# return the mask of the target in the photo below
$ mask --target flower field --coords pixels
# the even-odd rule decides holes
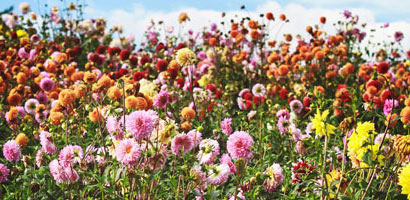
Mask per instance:
[[[320,29],[326,23],[326,16],[317,19],[317,23],[304,28],[308,37],[292,34],[277,34],[279,27],[288,25],[286,13],[262,13],[256,18],[245,17],[229,18],[221,12],[221,23],[215,22],[200,30],[186,30],[182,27],[191,20],[188,13],[181,13],[177,19],[180,27],[166,28],[161,21],[152,23],[145,31],[142,44],[136,44],[133,38],[124,36],[121,26],[109,27],[103,18],[87,19],[83,17],[83,5],[70,4],[63,8],[53,7],[44,16],[30,11],[30,5],[23,3],[17,10],[7,9],[0,14],[0,199],[9,199],[272,199],[410,199],[410,53],[400,45],[404,35],[400,31],[393,35],[395,41],[376,45],[364,40],[369,35],[356,14],[349,11],[340,12],[343,20],[334,25],[333,33]]]

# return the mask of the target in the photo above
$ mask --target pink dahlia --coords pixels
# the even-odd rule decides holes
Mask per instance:
[[[66,175],[68,181],[74,182],[78,181],[79,177],[78,173],[77,172],[74,168],[70,167],[68,167],[64,169],[64,171]]]
[[[223,164],[227,164],[229,166],[230,170],[230,171],[232,174],[236,174],[236,167],[234,163],[232,161],[231,156],[230,158],[229,154],[224,154],[221,156],[220,163]]]
[[[268,193],[272,193],[273,192],[282,184],[283,180],[283,176],[282,169],[279,164],[274,163],[273,165],[269,167],[265,170],[264,174],[266,174],[269,176],[265,179],[264,183],[265,189]]]
[[[3,152],[4,156],[7,160],[11,162],[15,161],[19,161],[19,160],[21,156],[21,152],[20,147],[16,144],[14,140],[9,140],[3,147]]]
[[[8,176],[10,171],[4,164],[0,163],[0,183],[6,182],[8,180]]]
[[[386,117],[387,116],[391,113],[391,112],[393,108],[399,106],[399,102],[397,100],[387,99],[385,102],[383,109],[383,111]]]
[[[55,84],[53,80],[47,77],[46,77],[42,79],[41,78],[40,84],[40,88],[45,91],[50,91],[54,89]]]
[[[258,83],[259,84],[255,84],[252,89],[252,94],[257,97],[263,97],[265,95],[266,91],[266,89],[262,84]]]
[[[219,185],[223,184],[228,180],[230,172],[230,169],[228,165],[226,164],[219,164],[221,165],[214,166],[213,165],[209,171],[209,173],[205,180],[206,180],[206,182],[212,185]]]
[[[77,145],[68,145],[61,150],[59,156],[59,162],[62,167],[70,167],[73,165],[71,164],[79,163],[82,159],[84,155],[81,147]]]
[[[254,142],[252,138],[247,132],[243,131],[237,131],[233,133],[233,134],[229,136],[227,143],[227,148],[228,152],[234,160],[235,159],[242,159],[240,158],[247,159],[251,159],[253,155],[251,148]]]
[[[292,100],[289,104],[292,112],[299,114],[300,114],[301,110],[302,112],[303,106],[303,105],[301,101],[296,99],[294,100]]]
[[[106,127],[111,136],[116,140],[120,140],[123,139],[123,129],[121,127],[121,123],[115,118],[117,117],[112,116],[108,116],[106,120]]]
[[[57,160],[54,160],[49,163],[50,174],[51,173],[54,179],[57,183],[62,183],[68,180],[68,179],[63,167],[61,166]]]
[[[152,133],[154,126],[153,118],[150,117],[146,111],[135,111],[126,117],[126,125],[125,123],[126,130],[133,134],[134,138],[137,140],[141,140],[147,137]]]
[[[182,150],[183,148],[183,152],[186,153],[191,150],[194,146],[194,141],[191,137],[186,134],[179,134],[172,139],[171,146],[172,153],[178,156],[180,155],[181,148]]]
[[[120,141],[117,145],[115,149],[116,159],[124,165],[131,168],[136,166],[141,155],[141,149],[137,142],[133,139],[125,139]]]
[[[195,129],[190,131],[186,134],[190,137],[191,137],[194,143],[193,146],[194,144],[193,148],[194,148],[199,145],[202,139],[202,133],[198,131]]]
[[[169,97],[168,90],[166,89],[162,89],[164,90],[161,90],[159,94],[155,97],[153,105],[160,109],[165,108],[165,107],[169,102]]]
[[[41,167],[43,163],[43,157],[44,153],[43,149],[39,149],[36,154],[36,159],[35,157],[36,162],[36,166],[39,167]]]
[[[232,133],[231,122],[232,124],[232,118],[224,118],[224,119],[221,123],[221,127],[222,131],[224,134],[229,135]]]
[[[46,131],[41,131],[40,134],[40,144],[42,145],[42,149],[45,153],[49,154],[53,154],[57,152],[57,147],[52,141],[51,133],[50,133]]]
[[[219,143],[215,140],[209,139],[206,139],[202,140],[199,146],[200,150],[197,155],[198,161],[199,159],[200,164],[212,164],[215,160],[218,155],[219,155],[220,151]]]

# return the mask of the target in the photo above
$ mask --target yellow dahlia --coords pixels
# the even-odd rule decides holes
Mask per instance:
[[[400,173],[398,177],[399,179],[398,185],[402,186],[402,194],[406,194],[408,195],[408,199],[410,200],[410,164],[408,164],[402,168]]]
[[[187,48],[183,48],[179,50],[178,50],[176,54],[176,59],[178,63],[182,66],[186,66],[194,64],[195,58],[196,60],[196,56],[195,54],[191,49]]]
[[[335,131],[336,127],[330,124],[325,122],[328,115],[329,115],[329,111],[327,110],[326,110],[322,113],[321,114],[319,109],[317,109],[317,112],[313,120],[312,121],[312,129],[315,130],[316,135],[322,136],[324,135],[329,136],[329,134],[334,134],[334,129]]]

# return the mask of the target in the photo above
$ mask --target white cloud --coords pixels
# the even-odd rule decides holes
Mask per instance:
[[[219,22],[222,20],[221,16],[221,12],[213,10],[206,10],[194,8],[180,8],[176,10],[165,12],[146,9],[142,4],[134,3],[132,11],[117,9],[105,12],[92,9],[96,2],[89,0],[89,6],[85,11],[91,16],[102,16],[106,18],[109,25],[115,25],[119,24],[123,25],[124,33],[134,35],[137,43],[143,41],[143,34],[152,19],[156,22],[163,20],[165,27],[174,25],[176,33],[179,30],[178,17],[181,12],[186,12],[189,16],[191,20],[183,28],[184,33],[189,29],[196,31],[201,31],[204,26],[208,26],[212,22],[216,22],[220,26]],[[245,11],[241,10],[235,11],[229,11],[224,19],[227,23],[233,16],[249,16],[255,19],[260,19],[259,14],[269,11],[274,13],[277,19],[281,13],[285,13],[290,21],[281,28],[278,34],[280,39],[284,33],[300,34],[305,37],[307,37],[305,30],[307,25],[319,24],[319,17],[326,16],[328,22],[320,27],[327,32],[334,33],[335,29],[332,24],[343,18],[341,14],[343,10],[327,8],[306,8],[300,3],[293,3],[283,6],[276,2],[269,1],[261,4],[253,11]],[[404,35],[403,45],[405,50],[410,49],[410,24],[406,22],[400,21],[391,23],[389,28],[381,30],[382,24],[376,22],[375,14],[372,10],[363,8],[355,8],[350,10],[355,14],[359,14],[361,23],[368,23],[367,30],[376,28],[378,32],[374,33],[367,31],[367,39],[372,41],[393,40],[393,35],[395,31],[402,31]],[[272,30],[271,35],[276,35],[278,31],[278,25]],[[385,2],[377,1],[376,4],[380,6],[385,6]],[[351,3],[353,0],[342,0],[342,3]],[[374,34],[373,38],[368,37]]]

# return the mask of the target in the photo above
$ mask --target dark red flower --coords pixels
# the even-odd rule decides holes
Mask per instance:
[[[115,46],[116,47],[112,47],[108,48],[108,52],[110,56],[113,56],[120,53],[121,51],[121,49],[120,48]]]
[[[382,63],[379,63],[377,67],[377,71],[382,74],[387,73],[389,69],[389,63],[385,62],[380,62]]]
[[[128,70],[124,68],[123,68],[119,70],[119,74],[122,76],[126,75],[128,72]]]
[[[138,81],[142,79],[143,78],[145,78],[145,73],[143,72],[135,72],[133,75],[133,79],[134,81]]]
[[[182,78],[178,78],[177,80],[177,84],[179,88],[182,88],[183,87],[185,82]]]
[[[150,58],[148,56],[144,55],[143,55],[140,60],[141,65],[145,65],[145,63],[149,63],[150,62]]]
[[[289,91],[285,89],[281,89],[279,93],[281,99],[286,99],[289,92],[287,92]]]
[[[252,100],[253,96],[250,92],[248,92],[244,94],[243,97],[244,99],[248,100]]]
[[[96,52],[99,54],[104,54],[106,50],[106,47],[103,45],[101,45],[97,47]]]
[[[310,103],[312,99],[310,97],[306,96],[305,96],[303,100],[303,104],[305,107],[309,107],[310,105]]]
[[[168,66],[168,62],[166,60],[160,59],[162,60],[158,60],[156,64],[156,67],[158,71],[163,72],[161,71],[166,71]]]
[[[216,87],[214,84],[207,84],[206,89],[207,90],[212,91],[210,92],[215,93],[217,88]]]
[[[165,49],[165,45],[163,43],[159,43],[156,47],[156,51],[160,51],[164,49]]]
[[[138,64],[138,60],[137,56],[132,56],[129,60],[131,65],[136,66]]]
[[[120,59],[123,61],[128,59],[130,55],[130,51],[126,49],[122,49],[124,50],[121,50],[120,55]]]

